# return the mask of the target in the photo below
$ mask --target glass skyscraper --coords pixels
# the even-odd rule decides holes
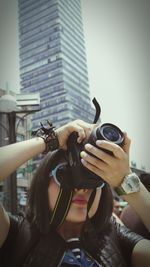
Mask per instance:
[[[94,113],[91,103],[89,90],[87,69],[85,49],[81,9],[81,4],[80,0],[19,0],[19,18],[20,62],[21,93],[34,93],[39,92],[41,100],[41,110],[33,115],[32,122],[34,129],[39,127],[39,122],[44,120],[49,119],[53,122],[55,126],[59,126],[71,120],[79,118],[91,122],[93,121]]]

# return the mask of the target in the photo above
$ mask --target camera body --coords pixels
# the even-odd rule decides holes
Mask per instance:
[[[89,137],[86,141],[82,142],[81,144],[77,143],[77,139],[78,135],[77,132],[74,132],[69,136],[67,144],[68,150],[67,149],[69,168],[70,168],[72,183],[72,187],[74,188],[81,189],[85,188],[87,189],[94,188],[92,189],[99,187],[102,183],[103,182],[102,178],[92,172],[86,168],[85,168],[81,162],[81,158],[80,153],[84,148],[85,143],[89,143],[95,146],[96,146],[96,141],[99,140],[104,140],[112,142],[120,146],[123,146],[124,140],[124,135],[122,131],[115,125],[110,123],[106,123],[94,128]],[[112,152],[105,149],[101,149],[103,150],[107,153],[113,156]]]

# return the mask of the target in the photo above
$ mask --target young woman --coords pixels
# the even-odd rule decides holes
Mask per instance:
[[[6,212],[2,206],[0,209],[0,259],[1,266],[27,267],[68,266],[82,266],[86,267],[91,266],[95,267],[100,266],[143,266],[148,267],[150,264],[150,241],[132,232],[125,227],[116,223],[112,216],[113,201],[110,187],[118,188],[125,179],[123,178],[132,175],[129,165],[129,153],[130,141],[126,134],[124,145],[122,148],[112,142],[97,140],[96,147],[90,144],[86,144],[81,154],[81,161],[86,170],[95,174],[99,177],[100,181],[99,186],[95,188],[75,188],[68,186],[72,178],[70,170],[68,166],[67,141],[71,133],[75,131],[79,134],[77,141],[79,144],[84,140],[88,138],[95,125],[89,124],[80,120],[76,120],[61,127],[46,136],[38,137],[1,148],[0,171],[0,177],[2,181],[25,162],[40,153],[48,152],[49,148],[52,150],[59,145],[59,149],[53,152],[47,153],[33,178],[30,190],[26,214],[25,216],[12,216]],[[141,218],[148,230],[150,230],[150,219],[147,215],[150,207],[150,197],[149,193],[143,185],[139,182],[137,191],[122,196],[127,201],[128,201]],[[113,152],[113,154],[107,153],[102,149]]]

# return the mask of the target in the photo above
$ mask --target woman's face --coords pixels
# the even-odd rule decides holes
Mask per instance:
[[[72,222],[80,223],[85,221],[86,220],[87,212],[87,208],[89,199],[91,194],[93,190],[91,189],[81,189],[79,190],[75,189],[74,192],[71,205],[67,216],[66,219],[66,221],[70,222],[74,223]],[[50,209],[53,210],[59,193],[60,188],[59,185],[58,186],[52,177],[50,180],[50,181],[48,189],[49,203]],[[90,218],[96,213],[99,203],[101,195],[101,189],[97,189],[96,191],[96,195],[92,205],[88,213]]]

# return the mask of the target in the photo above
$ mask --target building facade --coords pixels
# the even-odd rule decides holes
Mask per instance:
[[[34,164],[32,160],[31,160],[21,165],[14,174],[16,182],[15,183],[17,187],[17,191],[18,192],[13,191],[13,189],[15,185],[12,186],[13,182],[11,182],[13,178],[12,178],[11,174],[4,182],[0,182],[0,202],[2,202],[8,211],[12,211],[12,197],[17,193],[17,200],[18,206],[22,208],[23,204],[22,200],[26,194],[27,189],[29,186],[31,181],[32,175],[33,164]],[[15,140],[13,140],[13,143],[16,139],[16,142],[22,141],[31,138],[31,122],[30,115],[28,116],[23,116],[26,114],[20,113],[16,113],[15,122]],[[12,143],[12,139],[11,135],[12,129],[10,123],[9,117],[9,113],[0,112],[0,147],[7,145],[11,143]],[[4,95],[8,94],[5,90],[1,89],[0,90],[0,97],[4,96]],[[10,91],[9,90],[9,95],[15,97],[16,96],[14,92]]]
[[[32,116],[32,125],[33,129],[39,128],[39,122],[49,119],[53,122],[55,126],[59,126],[67,122],[77,118],[92,122],[94,117],[94,110],[91,106],[86,59],[85,49],[80,0],[19,0],[19,13],[20,67],[21,89],[21,93],[32,93],[39,92],[41,101],[41,110]]]

